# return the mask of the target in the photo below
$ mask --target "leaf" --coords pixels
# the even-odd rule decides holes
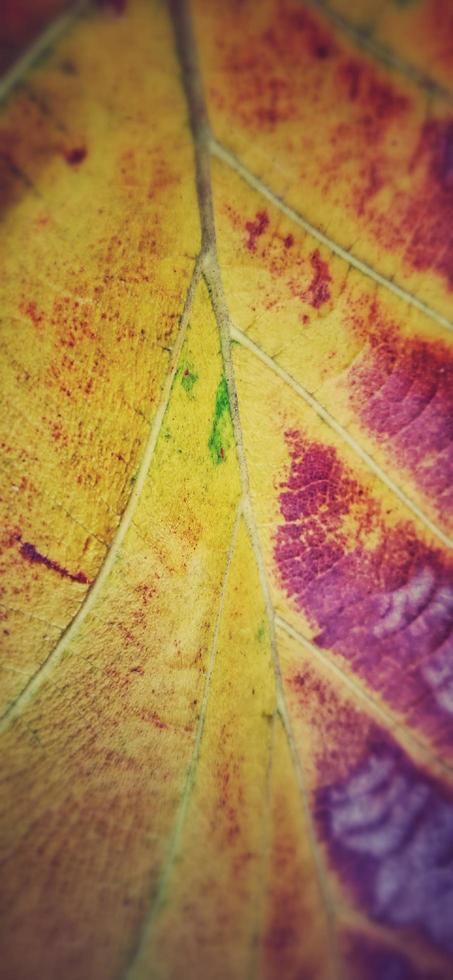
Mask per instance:
[[[451,66],[445,53],[442,4],[274,0],[223,3],[131,0],[55,10],[40,2],[4,47],[15,51],[34,36],[33,46],[9,69],[2,86],[1,150],[3,223],[2,432],[5,495],[2,570],[2,913],[4,978],[288,978],[367,980],[451,977],[453,889],[451,474]]]

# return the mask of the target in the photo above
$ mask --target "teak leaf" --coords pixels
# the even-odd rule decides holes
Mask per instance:
[[[449,980],[453,970],[453,620],[452,542],[453,328],[453,64],[444,39],[453,15],[447,0],[192,0],[39,1],[18,6],[8,0],[0,46],[2,257],[2,440],[3,444],[1,734],[2,814],[0,819],[2,952],[0,976],[6,980],[303,980]]]

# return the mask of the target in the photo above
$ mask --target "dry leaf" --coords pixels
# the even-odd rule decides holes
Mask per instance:
[[[445,0],[223,0],[168,0],[8,3],[3,24],[0,148],[2,216],[2,655],[1,977],[7,980],[248,980],[449,980],[453,970],[453,589],[451,577],[453,112],[450,4]]]

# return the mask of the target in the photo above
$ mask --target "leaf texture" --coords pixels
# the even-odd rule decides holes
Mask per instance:
[[[452,62],[444,36],[450,8],[440,0],[413,2],[252,0],[53,4],[43,2],[5,18],[0,141],[2,221],[2,585],[0,891],[4,980],[145,980],[275,980],[449,980],[453,966],[453,685],[452,482]]]

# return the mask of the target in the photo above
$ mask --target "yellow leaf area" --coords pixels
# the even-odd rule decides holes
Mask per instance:
[[[128,18],[86,16],[49,56],[44,69],[33,73],[4,111],[0,133],[3,203],[1,371],[3,503],[2,513],[4,641],[8,648],[1,675],[2,704],[13,698],[46,657],[94,581],[114,537],[132,489],[168,373],[179,320],[198,248],[198,226],[191,147],[187,138],[185,102],[178,81],[167,17],[152,14],[142,3]]]
[[[2,180],[2,610],[0,977],[6,980],[282,980],[450,980],[453,968],[453,704],[451,528],[453,366],[449,338],[453,128],[445,92],[448,65],[433,25],[425,46],[417,32],[435,3],[233,2],[131,0],[78,5],[43,34],[33,55],[4,79],[0,128]]]

